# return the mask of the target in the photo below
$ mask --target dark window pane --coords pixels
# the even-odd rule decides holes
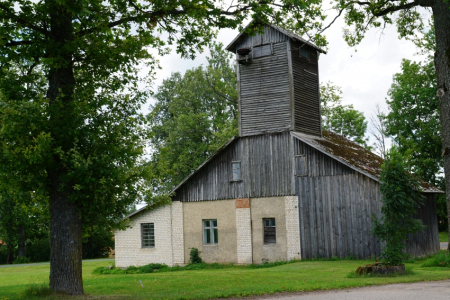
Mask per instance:
[[[216,243],[217,245],[218,241],[218,231],[216,227],[214,230],[214,243]]]
[[[304,57],[308,59],[309,59],[310,55],[308,54],[310,54],[309,50],[304,47],[303,47],[301,48],[300,49],[300,56]]]

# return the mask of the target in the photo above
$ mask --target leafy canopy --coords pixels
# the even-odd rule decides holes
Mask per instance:
[[[207,67],[202,66],[188,70],[184,74],[174,73],[159,86],[154,96],[156,103],[151,106],[151,113],[147,116],[151,126],[151,134],[150,145],[152,149],[151,163],[152,169],[156,171],[158,180],[154,182],[155,186],[160,187],[160,192],[168,192],[195,169],[210,155],[233,136],[238,135],[237,120],[238,113],[237,94],[237,79],[232,55],[225,51],[222,43],[211,45],[210,51],[211,55],[207,59],[208,63]]]

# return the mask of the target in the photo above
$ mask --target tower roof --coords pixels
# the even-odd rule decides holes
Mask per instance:
[[[326,51],[317,46],[291,31],[285,29],[279,26],[271,24],[267,24],[265,25],[269,26],[283,34],[292,39],[306,44],[312,47],[318,51],[318,52],[326,54]],[[246,30],[253,22],[252,20],[237,37],[236,36],[233,40],[225,49],[231,52],[235,53],[237,49],[236,48],[242,38],[243,38],[247,35]]]

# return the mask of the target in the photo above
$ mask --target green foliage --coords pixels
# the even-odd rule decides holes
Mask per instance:
[[[13,264],[25,264],[30,263],[30,259],[27,257],[20,257],[16,258],[13,262]]]
[[[450,268],[450,254],[449,254],[444,251],[442,251],[437,254],[429,258],[423,263],[422,267],[443,267]]]
[[[233,64],[232,55],[225,51],[222,43],[212,45],[208,59],[208,66],[190,69],[183,75],[179,73],[174,73],[159,86],[154,96],[156,103],[152,106],[148,119],[152,127],[151,135],[152,159],[151,165],[156,174],[153,186],[160,188],[160,192],[168,192],[203,162],[210,155],[229,139],[238,134],[237,121],[238,110],[236,80],[236,74]]]
[[[436,94],[437,82],[433,56],[436,46],[434,27],[430,25],[430,29],[423,33],[423,37],[415,39],[415,43],[418,47],[419,53],[429,56],[425,62],[416,62],[404,59],[401,65],[401,72],[394,75],[392,85],[388,92],[389,113],[385,117],[387,134],[391,135],[400,152],[408,159],[407,163],[412,172],[424,180],[445,190],[445,183],[442,174],[443,165],[441,131],[441,125],[439,121],[439,100]],[[448,230],[447,205],[444,195],[436,195],[436,206],[440,230]]]
[[[102,258],[108,257],[110,251],[115,248],[114,234],[109,227],[102,227],[97,226],[90,228],[89,235],[85,234],[83,238],[82,255],[83,259]]]
[[[39,284],[41,285],[35,284],[33,284],[26,289],[24,293],[24,297],[27,297],[24,299],[33,298],[38,298],[38,299],[43,297],[50,296],[54,294],[56,294],[47,286],[49,285]]]
[[[387,133],[392,136],[396,145],[398,145],[398,151],[408,158],[408,164],[414,174],[428,182],[441,186],[442,178],[440,175],[443,165],[442,155],[441,127],[439,121],[439,100],[436,95],[437,85],[435,70],[433,63],[429,61],[424,63],[416,62],[403,59],[401,66],[401,72],[394,75],[392,85],[388,92],[389,98],[387,102],[389,106],[389,112],[386,117],[386,125]]]
[[[48,236],[47,237],[39,239],[37,239],[33,241],[29,244],[27,245],[26,250],[27,255],[30,259],[30,261],[35,262],[46,262],[50,261],[50,244]]]
[[[417,179],[407,172],[404,166],[403,157],[394,146],[389,152],[382,166],[382,172],[380,176],[380,190],[382,197],[381,217],[379,220],[373,213],[373,218],[374,224],[372,228],[372,233],[377,237],[379,241],[385,242],[381,254],[384,264],[389,265],[398,265],[410,256],[404,252],[405,245],[404,242],[409,234],[413,234],[424,229],[425,227],[420,219],[413,219],[418,209],[423,203],[423,197],[420,192],[420,187]]]
[[[341,88],[332,84],[331,81],[320,85],[321,102],[322,128],[340,134],[353,141],[367,147],[368,138],[365,136],[367,128],[367,121],[366,121],[363,113],[358,111],[353,108],[353,105],[343,105],[342,103]]]
[[[203,261],[200,256],[200,251],[196,248],[191,248],[190,253],[190,263],[193,264],[198,264],[203,262]]]

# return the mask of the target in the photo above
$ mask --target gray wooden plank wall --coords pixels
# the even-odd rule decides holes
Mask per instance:
[[[281,43],[273,44],[273,54],[255,59],[249,64],[241,64],[239,67],[240,116],[241,136],[254,135],[269,132],[277,132],[289,130],[291,126],[290,92],[288,70],[287,47],[286,41]]]
[[[307,59],[299,55],[299,48],[302,47],[302,43],[291,41],[292,68],[293,72],[294,88],[294,109],[295,131],[303,132],[320,136],[321,134],[320,98],[319,91],[318,64],[318,60],[317,51],[311,47],[305,45],[304,48],[310,51],[310,59]]]
[[[295,195],[291,180],[293,173],[292,167],[291,136],[289,132],[281,132],[240,138],[230,145],[214,159],[208,163],[196,174],[178,189],[172,199],[176,201],[183,201],[187,202],[194,201],[245,198]],[[233,182],[231,161],[241,161],[241,167],[242,181]]]
[[[308,168],[307,176],[296,176],[296,192],[299,199],[300,234],[302,258],[326,257],[325,258],[354,256],[364,258],[381,254],[380,246],[370,232],[372,221],[371,214],[379,212],[379,183],[351,169],[296,139],[294,143],[296,155],[305,155]]]
[[[379,191],[379,183],[351,169],[332,159],[295,138],[294,145],[295,155],[305,155],[307,168],[307,176],[296,176],[296,193],[299,198],[300,234],[302,258],[310,258],[321,257],[330,258],[334,256],[343,258],[351,256],[362,258],[381,255],[381,245],[370,232],[372,227],[372,213],[380,217],[381,201],[381,195]],[[433,194],[426,194],[426,198],[417,215],[427,227],[424,231],[408,237],[406,244],[406,251],[415,257],[433,254],[439,252],[439,245],[438,228],[434,196]]]
[[[406,244],[406,251],[415,257],[425,256],[439,252],[440,249],[439,234],[435,201],[434,194],[425,194],[424,204],[419,211],[416,217],[422,220],[423,224],[427,226],[424,231],[420,232],[415,235],[409,235]]]

